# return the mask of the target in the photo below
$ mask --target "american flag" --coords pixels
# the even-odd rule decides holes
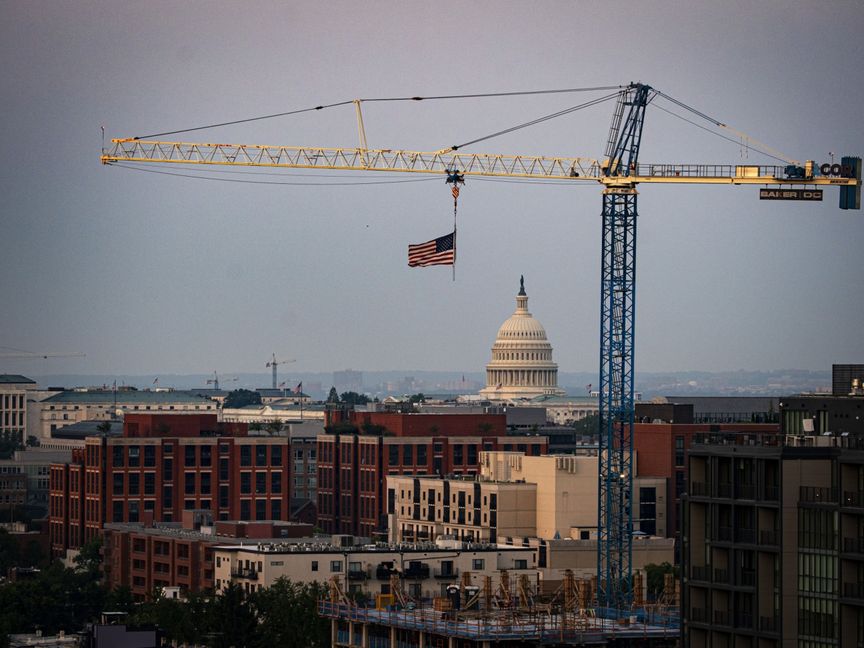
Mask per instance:
[[[411,267],[422,267],[434,265],[453,265],[455,262],[455,230],[453,232],[424,243],[409,245],[408,252],[408,265]]]
[[[293,390],[295,394],[302,394],[302,385],[303,385],[302,381],[297,384],[297,385],[294,390]]]

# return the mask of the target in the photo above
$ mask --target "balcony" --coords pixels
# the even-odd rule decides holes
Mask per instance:
[[[736,489],[736,499],[741,499],[752,500],[756,499],[756,489],[755,485],[749,484],[739,484]]]
[[[860,491],[844,491],[843,496],[842,506],[860,508],[864,507],[864,492]]]
[[[851,553],[864,554],[864,538],[858,537],[854,538],[843,538],[843,551],[846,553]]]
[[[710,623],[709,615],[706,609],[702,608],[691,608],[690,620],[691,622],[700,623]]]
[[[736,612],[734,616],[736,628],[751,629],[753,628],[753,615],[748,613],[740,612]]]
[[[846,598],[856,599],[864,601],[864,583],[843,583],[843,597]]]
[[[714,574],[713,582],[719,584],[729,584],[729,571],[726,569],[714,568]]]
[[[258,574],[255,570],[247,568],[232,568],[230,572],[231,578],[238,578],[252,580],[258,580]]]
[[[713,616],[713,621],[715,625],[726,626],[731,626],[731,614],[727,611],[714,611]]]
[[[737,584],[741,586],[748,587],[755,587],[756,583],[756,572],[753,570],[742,570],[737,572],[738,577],[737,580]]]
[[[733,493],[733,487],[731,483],[718,483],[717,488],[717,496],[721,498],[731,498]]]
[[[720,541],[731,542],[733,537],[733,531],[732,527],[722,527],[718,527],[716,539]]]
[[[700,482],[692,481],[689,486],[689,495],[696,497],[706,497],[710,495],[708,484],[704,482]]]
[[[430,575],[430,567],[426,564],[421,564],[416,566],[412,565],[405,569],[404,574],[404,578],[409,579],[428,579]]]
[[[375,574],[376,580],[389,581],[391,574],[395,572],[391,567],[381,564],[376,569]]]
[[[776,502],[779,501],[780,493],[779,486],[773,485],[766,485],[764,488],[764,495],[763,499],[766,501]]]
[[[759,630],[763,632],[778,632],[779,628],[779,619],[775,616],[759,616]]]
[[[756,540],[756,533],[755,529],[740,528],[736,530],[736,541],[742,543],[746,543],[755,544]]]
[[[710,582],[711,578],[710,579],[711,568],[708,566],[691,566],[691,580]]]
[[[801,486],[799,493],[799,501],[808,503],[837,504],[838,496],[836,489],[829,487],[823,487]]]
[[[759,545],[771,545],[775,546],[779,544],[779,533],[775,530],[759,530]]]
[[[433,573],[435,579],[454,579],[459,577],[459,569],[435,569]]]
[[[368,579],[369,575],[366,571],[362,570],[353,570],[349,569],[347,576],[349,581],[364,581]]]

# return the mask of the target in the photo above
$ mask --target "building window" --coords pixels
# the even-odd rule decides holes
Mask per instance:
[[[414,465],[413,450],[413,445],[404,445],[403,448],[403,465],[409,466]]]
[[[266,493],[266,472],[256,472],[255,477],[256,482],[255,491],[258,494],[262,494]]]
[[[114,473],[113,478],[113,495],[122,495],[124,486],[124,477],[123,473]]]
[[[229,487],[224,485],[219,487],[219,508],[227,508],[229,505]]]
[[[271,474],[271,493],[277,494],[281,492],[281,472],[275,472]]]
[[[240,507],[240,519],[247,521],[251,519],[251,505],[250,500],[241,500]]]
[[[170,481],[173,479],[173,458],[163,458],[163,480]]]
[[[399,461],[399,446],[394,444],[389,446],[389,452],[388,450],[389,458],[389,465],[398,465]]]
[[[163,498],[163,509],[171,509],[173,506],[173,488],[170,486],[163,486],[162,490]]]
[[[184,475],[184,490],[185,494],[190,495],[195,494],[196,491],[195,486],[195,472],[186,472]]]
[[[257,499],[255,505],[256,503],[256,520],[266,520],[266,499]]]
[[[113,522],[123,522],[123,510],[124,506],[122,501],[114,501],[113,504]]]
[[[229,460],[226,458],[219,458],[219,481],[227,481],[229,478]]]
[[[481,559],[473,558],[472,561],[472,570],[477,571],[481,571],[485,569],[485,560]]]
[[[129,481],[128,484],[128,489],[129,495],[140,495],[140,475],[137,473],[130,473],[128,476]]]
[[[200,451],[200,462],[201,466],[208,467],[212,465],[212,446],[201,446]]]
[[[311,564],[311,571],[316,572],[318,571],[318,561],[312,561]]]
[[[138,467],[140,464],[140,447],[137,445],[130,445],[128,449],[128,465],[131,467]]]
[[[196,446],[191,445],[187,445],[185,448],[185,458],[184,463],[186,467],[194,467],[196,464]]]
[[[417,459],[416,463],[420,466],[426,466],[428,461],[427,456],[427,445],[417,445]]]
[[[240,445],[240,462],[241,466],[251,466],[252,464],[251,445]]]
[[[453,450],[453,461],[454,465],[458,465],[459,466],[463,465],[464,461],[463,454],[463,445],[454,445]]]
[[[267,465],[267,447],[264,445],[256,445],[255,461],[255,465],[261,467]]]
[[[205,495],[209,495],[211,492],[211,472],[202,472],[200,475],[200,490],[201,494]]]
[[[685,491],[685,477],[683,471],[676,471],[675,478],[675,487],[676,499],[680,498],[681,494]]]
[[[341,560],[334,560],[336,561],[331,561],[330,565],[330,569],[331,573],[341,572],[343,568],[342,567],[343,564]]]
[[[278,446],[272,446],[270,450],[271,456],[271,466],[282,466],[282,447]]]
[[[115,445],[112,449],[113,460],[112,462],[114,467],[122,467],[124,464],[123,450],[123,446]]]
[[[275,500],[271,500],[271,519],[276,520],[280,520],[282,516],[281,507],[281,500],[277,500],[273,499]]]
[[[155,467],[156,463],[156,457],[155,446],[144,446],[144,467]]]
[[[468,465],[476,465],[478,461],[478,457],[477,448],[476,444],[469,444],[467,447],[467,461]]]
[[[139,522],[139,503],[136,501],[129,501],[128,504],[128,518],[129,522]]]
[[[241,479],[240,482],[240,492],[243,494],[251,494],[251,472],[245,471],[240,474]]]

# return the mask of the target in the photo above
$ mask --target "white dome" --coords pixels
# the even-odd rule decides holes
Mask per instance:
[[[552,361],[552,346],[548,341],[544,327],[527,309],[528,297],[524,289],[524,281],[520,281],[520,290],[516,297],[516,311],[501,326],[492,349],[492,360],[487,366],[487,386],[479,394],[491,400],[509,400],[530,399],[542,395],[563,395],[564,391],[557,387],[557,364]]]

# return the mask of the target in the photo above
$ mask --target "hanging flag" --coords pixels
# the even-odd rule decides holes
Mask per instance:
[[[285,382],[281,382],[279,385],[279,389],[281,389],[285,388],[286,384]]]
[[[302,382],[303,381],[299,382],[294,390],[294,393],[297,394],[302,394]]]
[[[590,394],[592,388],[592,384],[589,383],[586,387],[587,392]]]
[[[454,199],[454,200],[458,199],[459,194],[460,192],[459,187],[454,185],[452,188],[451,192]]]
[[[408,245],[408,265],[411,267],[422,267],[434,265],[454,265],[455,261],[455,231],[448,234],[424,243]]]
[[[153,385],[158,385],[158,377],[156,377],[153,382]]]

